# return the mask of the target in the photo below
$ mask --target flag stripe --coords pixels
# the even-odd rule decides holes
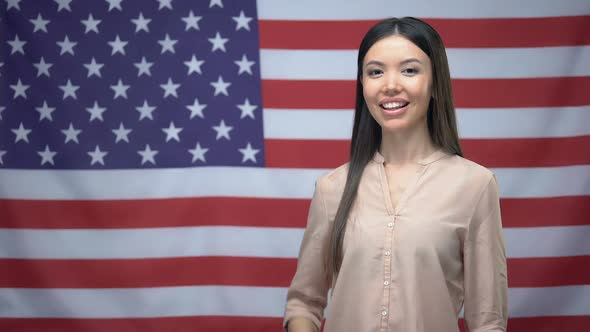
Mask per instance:
[[[570,16],[568,17],[507,18],[473,19],[428,18],[424,19],[439,32],[447,48],[484,48],[527,47],[540,47],[586,45],[590,44],[590,36],[587,32],[590,28],[590,19],[586,16]],[[365,33],[378,20],[317,21],[289,20],[259,20],[260,48],[265,49],[356,49]]]
[[[590,105],[590,95],[583,89],[570,87],[577,87],[590,86],[590,76],[582,77],[503,79],[453,79],[453,86],[455,106],[459,108],[551,107],[576,106]],[[262,80],[263,89],[262,93],[264,108],[269,109],[279,108],[286,109],[351,109],[354,105],[355,81],[345,80]]]

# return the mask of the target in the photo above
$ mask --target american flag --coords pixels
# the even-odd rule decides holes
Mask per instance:
[[[413,16],[425,19],[439,31],[448,49],[461,141],[466,157],[492,169],[499,180],[508,259],[510,331],[584,331],[590,324],[590,61],[590,2],[583,0],[416,1],[270,0],[51,0],[1,0],[0,13],[0,331],[279,331],[286,293],[296,267],[296,259],[315,179],[327,170],[345,162],[351,129],[357,47],[365,31],[380,18]]]

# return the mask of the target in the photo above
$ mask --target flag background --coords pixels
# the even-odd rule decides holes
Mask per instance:
[[[584,331],[590,323],[590,33],[590,4],[586,1],[445,1],[317,1],[260,0],[256,1],[63,1],[4,0],[0,9],[0,240],[0,331],[279,331],[286,291],[293,273],[315,178],[346,161],[352,119],[356,50],[364,33],[377,20],[390,16],[417,16],[430,22],[442,35],[449,56],[462,146],[466,157],[494,170],[499,182],[508,258],[510,331]],[[90,15],[102,21],[93,32],[80,22]],[[219,31],[228,41],[224,52],[211,41]],[[131,20],[141,14],[153,20],[143,30]],[[64,132],[70,123],[81,131],[78,143]],[[104,65],[98,76],[85,66],[93,58]],[[66,36],[77,43],[70,54],[60,45]],[[138,68],[143,56],[153,64],[149,75]],[[226,94],[212,84],[221,77],[230,84]],[[79,88],[73,98],[64,91],[68,79]],[[123,54],[110,45],[118,38],[127,42]],[[115,132],[120,124],[131,131],[126,141]],[[33,22],[39,13],[47,21],[46,32]],[[40,75],[40,57],[54,65]],[[240,11],[253,20],[240,28]],[[177,40],[173,52],[164,50],[168,39]],[[189,11],[203,18],[191,27]],[[235,64],[246,54],[253,66]],[[188,65],[193,54],[205,63]],[[124,98],[119,79],[129,87]],[[220,121],[233,128],[225,135]],[[169,79],[180,88],[164,88]],[[56,108],[49,116],[38,109]],[[19,52],[18,41],[27,41]]]

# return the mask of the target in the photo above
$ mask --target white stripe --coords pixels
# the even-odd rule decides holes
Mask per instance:
[[[270,287],[203,286],[105,289],[21,289],[4,288],[0,289],[0,297],[3,303],[0,317],[21,318],[131,318],[195,316],[217,316],[282,317],[287,293],[287,288]],[[510,288],[508,292],[509,317],[567,316],[590,315],[590,285],[578,286],[545,287],[539,288]]]
[[[577,46],[575,47],[515,48],[480,48],[459,49],[453,48],[447,49],[451,77],[458,79],[483,79],[555,77],[584,76],[590,75],[590,46]],[[261,75],[263,79],[318,80],[355,80],[357,72],[356,64],[357,50],[280,50],[262,49],[260,53],[261,61]]]
[[[463,109],[456,109],[457,121],[460,137],[469,139],[486,138],[522,138],[565,137],[590,135],[590,106],[579,106],[575,107],[521,108]],[[264,134],[266,139],[310,139],[349,140],[352,132],[353,110],[273,109],[264,109]]]
[[[226,227],[177,227],[171,228],[93,230],[64,230],[0,229],[0,258],[37,259],[106,259],[151,258],[212,256],[297,258],[304,229],[298,228]],[[504,229],[508,258],[576,256],[590,255],[590,226],[569,226],[567,227],[553,227],[509,228]]]
[[[328,171],[321,169],[280,169],[217,167],[200,167],[175,169],[78,171],[22,170],[0,169],[0,198],[17,199],[52,199],[56,200],[71,199],[139,199],[195,197],[233,197],[288,198],[303,199],[312,197],[315,180]],[[590,195],[590,165],[537,168],[503,168],[491,169],[497,176],[503,198],[525,198]]]
[[[406,16],[411,16],[431,18],[498,18],[568,16],[586,15],[590,14],[590,3],[586,0],[569,0],[564,2],[548,0],[521,0],[516,3],[511,0],[484,1],[458,0],[437,1],[427,0],[401,1],[387,0],[368,0],[360,2],[356,0],[323,0],[321,4],[314,0],[257,0],[258,15],[259,19],[268,20],[339,20],[362,19],[380,19],[391,16],[401,17]]]

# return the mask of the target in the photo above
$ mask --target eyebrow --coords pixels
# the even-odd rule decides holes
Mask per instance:
[[[367,62],[364,67],[366,67],[370,65],[376,65],[382,67],[386,65],[382,62],[376,60],[372,60],[368,62]],[[400,61],[400,65],[404,65],[409,63],[416,62],[420,64],[422,64],[422,62],[416,58],[411,58],[404,60],[401,63]]]

